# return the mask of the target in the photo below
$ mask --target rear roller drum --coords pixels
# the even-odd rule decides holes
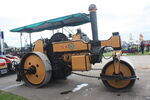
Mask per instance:
[[[52,69],[51,66],[49,59],[44,54],[40,52],[31,52],[33,53],[28,53],[28,54],[24,56],[21,62],[21,66],[22,66],[24,70],[23,73],[23,79],[25,82],[27,84],[33,87],[41,87],[47,84],[50,80],[52,75],[50,74],[52,74],[51,69]]]
[[[124,91],[129,89],[134,85],[135,81],[135,79],[133,80],[128,79],[130,80],[104,80],[102,79],[103,84],[109,89],[113,91]],[[120,61],[120,74],[125,77],[131,76],[135,76],[135,72],[133,68],[132,69],[131,65],[123,61]],[[114,75],[115,71],[114,73],[114,64],[112,60],[111,62],[107,63],[104,67],[102,71],[102,74],[107,75]]]

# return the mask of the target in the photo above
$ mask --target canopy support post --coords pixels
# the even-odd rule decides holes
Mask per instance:
[[[22,51],[22,31],[20,34],[20,44],[21,48],[20,46],[21,49],[21,53]]]
[[[30,43],[30,52],[32,49],[31,38],[31,33],[29,33],[29,37]]]
[[[53,36],[54,34],[54,30],[52,30]]]
[[[30,45],[31,47],[31,33],[29,33]]]
[[[64,33],[64,30],[62,26],[62,33]]]

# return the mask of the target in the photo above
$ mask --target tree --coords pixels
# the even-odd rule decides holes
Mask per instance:
[[[4,42],[4,48],[8,48],[10,46],[6,45],[8,44]]]

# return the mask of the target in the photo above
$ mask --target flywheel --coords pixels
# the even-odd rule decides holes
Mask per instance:
[[[135,79],[121,80],[104,80],[102,79],[103,84],[109,89],[113,91],[122,91],[130,89],[134,84],[135,83]],[[135,72],[133,68],[132,69],[131,65],[123,61],[120,61],[120,67],[119,72],[120,70],[120,74],[122,77],[126,77],[135,76]],[[107,63],[104,67],[102,71],[102,74],[107,75],[114,75],[115,71],[114,73],[114,64],[112,60],[111,62]]]
[[[27,84],[33,87],[41,87],[47,84],[50,80],[52,75],[52,71],[51,71],[52,69],[51,64],[49,60],[46,55],[40,52],[33,52],[29,53],[23,57],[23,59],[21,61],[21,68],[22,66],[24,70],[23,71],[23,79],[25,82]]]

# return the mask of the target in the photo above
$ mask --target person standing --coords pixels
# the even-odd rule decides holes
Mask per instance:
[[[141,49],[142,54],[144,54],[144,41],[141,41],[140,47]]]

